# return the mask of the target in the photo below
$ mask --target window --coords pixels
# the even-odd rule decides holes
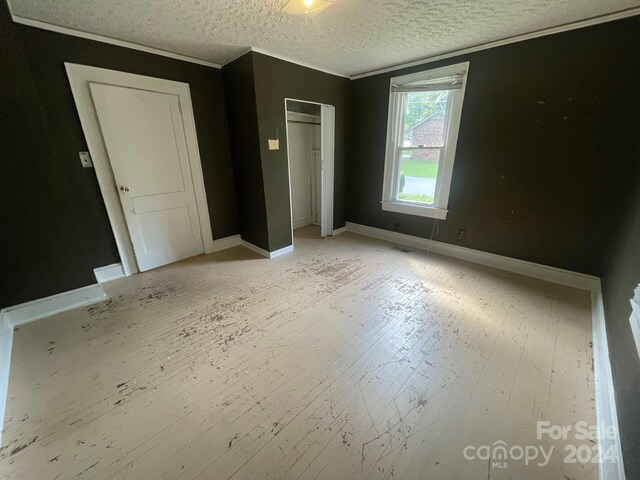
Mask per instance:
[[[468,62],[391,79],[387,144],[382,205],[384,210],[442,219],[446,218],[449,193],[468,67]]]

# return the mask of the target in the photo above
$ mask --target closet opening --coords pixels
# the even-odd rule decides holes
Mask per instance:
[[[321,237],[333,235],[333,179],[335,110],[333,106],[298,100],[286,99],[285,104],[287,123],[287,148],[291,210],[292,238],[294,230],[311,225],[319,225]]]

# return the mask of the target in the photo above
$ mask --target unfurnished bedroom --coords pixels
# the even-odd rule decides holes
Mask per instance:
[[[637,0],[516,2],[336,0],[67,1],[1,0],[0,219],[0,478],[11,480],[216,480],[220,479],[619,480],[640,478],[640,254],[640,4]]]

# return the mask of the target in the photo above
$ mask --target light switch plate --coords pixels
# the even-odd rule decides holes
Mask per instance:
[[[270,139],[269,138],[268,143],[269,150],[279,150],[279,139]]]
[[[85,168],[93,168],[93,164],[89,152],[79,152],[79,157],[81,161],[82,166]]]

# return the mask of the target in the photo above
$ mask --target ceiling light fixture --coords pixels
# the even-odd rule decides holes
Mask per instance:
[[[290,0],[282,9],[282,11],[289,14],[305,16],[311,16],[315,15],[333,4],[335,0]]]

